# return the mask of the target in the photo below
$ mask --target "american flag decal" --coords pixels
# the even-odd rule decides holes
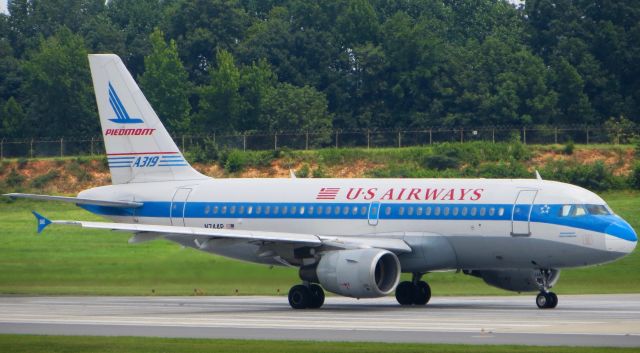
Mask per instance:
[[[339,191],[340,191],[340,188],[321,188],[316,198],[318,200],[335,200]]]

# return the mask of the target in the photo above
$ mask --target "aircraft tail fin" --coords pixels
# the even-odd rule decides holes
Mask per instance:
[[[182,154],[119,57],[113,54],[89,54],[89,60],[105,146],[113,184],[182,180],[194,180],[208,178],[192,168]]]

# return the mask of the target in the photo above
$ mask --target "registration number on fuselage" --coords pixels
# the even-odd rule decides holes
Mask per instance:
[[[225,228],[225,224],[209,223],[208,224],[204,224],[204,228],[215,229],[221,229]]]

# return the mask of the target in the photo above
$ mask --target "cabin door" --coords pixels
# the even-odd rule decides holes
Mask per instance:
[[[512,212],[512,227],[511,236],[531,236],[530,224],[530,220],[533,204],[538,191],[536,190],[520,190],[517,196]]]
[[[380,203],[377,201],[375,201],[370,204],[369,208],[368,217],[368,224],[372,226],[377,226],[379,218],[380,208]]]
[[[189,195],[192,190],[191,188],[178,188],[174,194],[171,205],[170,214],[171,225],[176,226],[185,226],[185,221],[184,219],[187,202]]]

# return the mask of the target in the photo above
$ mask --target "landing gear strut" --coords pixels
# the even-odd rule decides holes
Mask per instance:
[[[302,284],[293,286],[290,290],[288,296],[290,306],[295,309],[316,309],[321,307],[324,303],[325,297],[323,289],[318,284]]]
[[[399,304],[404,305],[426,305],[429,301],[431,297],[431,290],[429,285],[425,281],[421,281],[422,273],[413,273],[412,281],[403,281],[397,286],[395,295]]]
[[[539,281],[541,291],[536,298],[536,305],[541,309],[552,309],[556,307],[558,303],[558,299],[557,295],[553,292],[549,291],[550,287],[551,287],[549,281],[553,273],[549,270],[541,270],[541,275]]]

